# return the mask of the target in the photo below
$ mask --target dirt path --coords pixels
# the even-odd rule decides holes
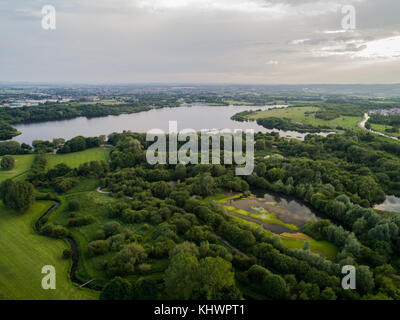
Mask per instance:
[[[97,192],[98,192],[102,194],[110,194],[110,192],[102,191],[100,187],[97,188]],[[125,199],[133,200],[133,198],[128,196],[124,196]]]
[[[359,123],[359,127],[365,130],[378,135],[388,138],[398,141],[399,141],[399,139],[395,137],[391,136],[389,136],[380,132],[379,132],[369,129],[365,128],[366,124],[370,118],[370,117],[367,112],[366,114],[365,112],[364,116],[364,120]]]

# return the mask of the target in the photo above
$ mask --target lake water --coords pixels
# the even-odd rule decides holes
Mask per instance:
[[[279,132],[280,136],[300,139],[304,139],[307,133],[300,133],[292,131],[270,130],[266,129],[254,122],[242,122],[234,121],[229,118],[235,114],[247,110],[270,109],[276,107],[288,107],[286,106],[266,106],[262,107],[242,106],[210,106],[202,104],[195,104],[188,106],[183,106],[175,108],[167,108],[157,109],[131,114],[125,114],[117,116],[109,116],[89,119],[85,117],[81,117],[69,120],[43,122],[39,123],[21,124],[15,126],[22,134],[14,138],[13,141],[24,142],[29,144],[34,140],[51,140],[54,138],[59,138],[70,139],[76,136],[80,135],[88,137],[99,136],[103,134],[107,135],[114,132],[130,131],[143,133],[156,128],[168,132],[169,126],[169,121],[177,121],[178,125],[178,131],[188,128],[198,131],[205,129],[253,129],[257,132]],[[321,135],[327,135],[327,133],[321,133]]]
[[[385,202],[384,202],[381,204],[375,206],[374,209],[396,212],[400,213],[400,198],[395,196],[387,196]]]
[[[293,230],[281,225],[273,223],[259,223],[262,221],[253,220],[253,221],[262,225],[266,229],[276,234],[287,233],[298,233],[306,222],[312,220],[317,220],[319,219],[313,211],[308,207],[291,198],[274,195],[267,193],[260,194],[256,192],[257,198],[232,199],[227,201],[226,205],[235,207],[249,212],[262,218],[262,211],[260,214],[259,208],[262,208],[275,215],[276,218],[285,223],[295,225],[299,230]],[[245,219],[251,221],[252,219],[247,218]]]

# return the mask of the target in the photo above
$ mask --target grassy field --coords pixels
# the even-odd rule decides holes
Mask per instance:
[[[337,127],[341,127],[345,129],[354,129],[358,127],[358,123],[362,121],[363,117],[359,117],[341,116],[333,120],[328,121],[321,119],[315,118],[314,113],[320,109],[316,107],[289,107],[291,108],[280,109],[266,110],[258,112],[247,117],[254,120],[261,118],[273,117],[284,118],[288,118],[292,120],[303,124],[307,124],[315,126],[330,126],[333,130]]]
[[[15,156],[11,156],[15,159],[15,166],[13,170],[8,171],[0,169],[0,183],[5,180],[10,178],[14,178],[22,176],[29,171],[35,156],[33,155],[13,155]],[[1,162],[1,158],[0,156],[0,160]]]
[[[53,300],[68,299],[74,299],[78,300],[89,299],[97,299],[99,293],[86,289],[81,289],[70,280],[69,275],[71,260],[62,260],[61,256],[64,249],[69,248],[69,245],[63,240],[57,240],[42,236],[36,233],[34,229],[34,225],[36,221],[47,209],[51,207],[52,202],[46,201],[35,202],[33,207],[27,212],[23,214],[19,214],[7,209],[0,203],[0,246],[1,250],[0,261],[0,299],[10,299],[15,300],[19,299],[40,300],[49,299]],[[41,286],[41,282],[44,275],[41,274],[41,268],[46,265],[53,265],[56,269],[56,290],[44,290]]]
[[[338,118],[331,121],[330,122],[334,124],[336,125],[334,126],[339,126],[345,129],[352,129],[357,128],[359,123],[362,121],[363,117],[354,117],[346,116],[342,116]]]
[[[77,168],[80,164],[91,161],[96,160],[103,160],[107,161],[110,151],[109,149],[93,148],[84,151],[66,154],[47,154],[48,164],[49,169],[60,163],[63,163],[67,165],[72,168]]]
[[[317,241],[308,236],[301,233],[296,234],[281,234],[280,237],[283,244],[288,247],[295,249],[299,249],[303,248],[305,242],[308,241],[310,245],[310,250],[313,252],[318,253],[324,256],[329,259],[334,260],[338,252],[337,247],[331,243],[327,241]]]
[[[394,133],[384,131],[387,129],[391,129],[392,127],[392,126],[377,124],[373,124],[369,122],[370,126],[371,124],[371,129],[375,131],[380,132],[386,135],[396,137],[400,137],[400,132]]]
[[[320,109],[316,107],[290,107],[288,108],[281,108],[269,110],[260,111],[256,113],[249,116],[248,118],[255,120],[261,118],[275,117],[280,118],[288,118],[300,123],[306,124],[310,124],[315,126],[322,125],[327,125],[327,122],[321,119],[316,119],[313,114]]]

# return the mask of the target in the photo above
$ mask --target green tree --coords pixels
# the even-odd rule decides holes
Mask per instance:
[[[168,267],[164,275],[165,284],[165,288],[166,292],[170,298],[174,299],[183,300],[187,300],[191,298],[193,290],[195,286],[195,273],[198,267],[198,261],[196,257],[191,254],[187,252],[182,252],[172,257],[169,267]]]
[[[8,207],[17,211],[23,212],[28,210],[34,202],[34,188],[32,184],[26,181],[19,181],[15,183],[11,180],[6,180],[1,184],[0,189],[0,196],[3,201],[4,205]]]
[[[5,170],[12,170],[14,168],[15,164],[15,159],[12,157],[7,155],[3,157],[1,161],[1,168]]]
[[[228,288],[235,287],[234,275],[231,264],[219,257],[215,258],[211,257],[207,257],[199,261],[199,265],[195,273],[195,281],[198,283],[195,288],[194,297],[196,299],[205,299],[210,300],[219,299],[223,298],[223,292]]]
[[[357,290],[361,292],[363,294],[371,293],[375,285],[374,282],[373,274],[370,270],[369,267],[361,265],[357,268],[356,273],[356,282]]]
[[[323,300],[336,300],[336,295],[332,288],[328,287],[321,292],[320,298]]]
[[[111,275],[125,275],[129,274],[133,272],[136,264],[141,263],[147,258],[147,254],[143,247],[135,243],[132,243],[127,245],[119,252],[112,258],[108,264],[108,273]]]
[[[158,289],[157,285],[157,281],[155,279],[147,278],[141,278],[137,281],[136,281],[134,285],[132,290],[132,294],[131,298],[134,300],[153,300],[157,298]]]
[[[102,300],[125,300],[129,299],[131,294],[132,288],[132,286],[128,280],[123,279],[119,277],[115,278],[109,282],[107,284],[103,289],[100,295],[99,299]]]

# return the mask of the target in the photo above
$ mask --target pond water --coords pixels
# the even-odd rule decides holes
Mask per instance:
[[[378,209],[379,210],[396,212],[400,213],[400,198],[395,196],[387,196],[385,202],[384,202],[381,204],[375,206],[374,209]]]
[[[121,132],[125,130],[142,133],[157,128],[168,132],[169,121],[177,121],[178,125],[178,131],[188,128],[198,131],[205,129],[253,129],[257,132],[279,132],[280,136],[302,139],[306,136],[306,133],[300,133],[292,131],[270,130],[266,129],[254,122],[240,122],[229,119],[235,114],[247,110],[256,110],[260,109],[264,110],[279,107],[288,107],[284,105],[258,107],[246,106],[210,106],[202,104],[195,104],[172,108],[167,108],[157,109],[131,114],[125,114],[117,116],[109,116],[89,119],[85,117],[81,117],[69,120],[43,122],[37,123],[15,125],[16,129],[23,133],[14,138],[14,141],[30,143],[34,140],[51,140],[54,138],[59,138],[70,139],[76,136],[80,135],[88,137],[91,136],[107,135],[114,132]],[[327,133],[321,133],[321,135],[327,135]]]
[[[252,215],[243,217],[246,220],[255,222],[261,225],[266,229],[276,234],[287,233],[298,233],[307,221],[319,219],[313,211],[308,207],[293,199],[267,193],[263,194],[257,194],[257,198],[232,199],[227,201],[226,205],[235,207],[249,212]],[[269,223],[268,220],[264,220],[265,216],[264,210],[265,210],[282,223]],[[286,225],[293,225],[297,227],[296,231]]]

